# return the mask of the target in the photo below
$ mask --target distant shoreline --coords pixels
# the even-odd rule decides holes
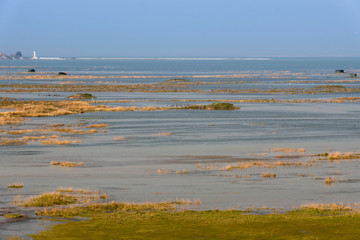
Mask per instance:
[[[82,60],[272,60],[269,58],[104,58],[100,57],[98,58],[75,58],[73,59]]]
[[[171,60],[189,61],[187,60],[194,61],[223,61],[227,60],[238,61],[267,61],[279,59],[359,59],[360,57],[243,57],[239,58],[223,57],[208,57],[210,58],[202,57],[178,57],[180,58],[174,57],[39,57],[35,59],[28,57],[24,57],[19,59],[0,59],[1,60],[166,60],[173,61]]]
[[[31,58],[24,58],[26,57],[19,59],[3,59],[6,60],[263,60],[261,61],[267,60],[271,60],[271,58],[134,58],[128,57],[129,58],[124,57],[120,58],[111,57],[113,58],[99,57],[88,57],[84,58],[68,57],[39,57],[35,59]]]

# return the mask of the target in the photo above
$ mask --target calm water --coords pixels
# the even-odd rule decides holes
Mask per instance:
[[[189,110],[144,112],[101,112],[45,118],[32,119],[26,122],[26,128],[39,128],[45,124],[89,124],[104,123],[109,124],[105,131],[90,135],[68,136],[82,141],[78,145],[43,145],[35,142],[22,146],[0,146],[0,207],[7,207],[16,195],[29,196],[63,187],[77,187],[104,190],[116,201],[145,201],[172,200],[178,198],[200,199],[203,203],[199,208],[208,209],[245,208],[253,206],[281,207],[288,208],[311,202],[357,202],[360,196],[359,181],[359,160],[335,162],[322,161],[311,167],[284,167],[271,169],[253,168],[243,170],[219,171],[221,167],[243,161],[253,160],[284,161],[304,161],[317,159],[291,152],[288,157],[275,158],[288,153],[271,152],[271,148],[305,148],[305,155],[335,151],[346,152],[359,152],[360,122],[360,103],[343,103],[304,103],[300,104],[272,103],[234,103],[241,110],[231,111],[193,111]],[[360,59],[325,59],[222,60],[128,60],[0,61],[0,66],[17,66],[17,68],[0,67],[0,75],[20,74],[33,67],[39,72],[53,72],[66,71],[73,75],[83,74],[105,76],[119,75],[126,76],[159,76],[154,78],[142,78],[100,79],[114,84],[154,83],[175,77],[183,76],[192,81],[212,82],[244,81],[244,83],[231,85],[223,84],[197,86],[205,90],[226,88],[245,89],[252,88],[263,89],[297,87],[308,88],[323,84],[315,81],[349,80],[348,75],[333,75],[335,69],[344,69],[348,72],[360,73]],[[358,97],[359,94],[286,95],[202,93],[94,93],[98,100],[163,100],[159,102],[111,103],[110,106],[166,106],[198,103],[173,101],[185,99],[198,100],[219,99],[330,99],[336,97]],[[20,99],[62,100],[73,93],[0,93],[0,96],[14,97]],[[86,166],[77,168],[61,168],[48,165],[50,161],[69,161],[84,162]],[[1,84],[18,83],[29,84],[55,84],[58,80],[46,79],[42,80],[2,80]],[[25,187],[18,191],[7,189],[7,185],[14,182],[23,182]],[[339,181],[329,186],[324,185],[324,177],[335,176]],[[263,178],[260,174],[267,172],[276,173],[276,178]],[[82,80],[84,84],[100,84],[98,79]],[[344,86],[359,86],[359,81],[339,83]],[[169,170],[172,174],[158,174],[157,169]],[[222,78],[235,74],[248,74],[244,77]],[[124,141],[116,141],[112,138],[121,136],[126,137]],[[187,170],[189,174],[176,174],[176,170]],[[157,136],[162,132],[171,132],[170,136]],[[300,82],[289,84],[293,79]],[[303,172],[305,177],[297,176]]]
[[[7,61],[5,60],[0,62],[0,66],[16,66],[23,67],[27,70],[29,68],[34,68],[38,71],[68,71],[72,73],[106,74],[109,75],[113,74],[134,75],[157,75],[164,74],[175,75],[179,74],[190,75],[229,73],[229,74],[241,72],[256,71],[290,71],[310,73],[333,73],[335,69],[343,69],[348,71],[359,70],[359,64],[360,58],[275,58],[268,60],[135,60],[62,60],[37,60]],[[22,71],[17,69],[6,69],[6,72],[11,72]]]

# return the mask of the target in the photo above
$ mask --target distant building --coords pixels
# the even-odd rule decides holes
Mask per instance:
[[[8,58],[7,54],[3,53],[0,52],[0,59],[7,59]]]
[[[15,55],[16,55],[17,58],[21,59],[22,58],[22,54],[21,51],[17,51]]]
[[[39,58],[36,56],[36,51],[34,51],[33,54],[33,58],[31,58],[35,60]]]
[[[18,51],[14,54],[7,55],[6,53],[0,53],[0,59],[23,59],[21,51]]]

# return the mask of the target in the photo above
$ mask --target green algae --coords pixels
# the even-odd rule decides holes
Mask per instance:
[[[91,209],[85,207],[74,208],[66,210],[58,210],[48,215],[67,217],[75,215],[91,218],[89,220],[79,221],[69,221],[64,224],[55,225],[51,229],[31,236],[35,239],[67,239],[72,240],[85,239],[352,239],[360,234],[360,214],[348,209],[321,209],[303,208],[283,213],[274,212],[270,214],[258,215],[251,212],[234,210],[222,211],[217,210],[203,211],[173,211],[171,207],[164,206],[160,209],[146,207],[142,208],[116,207]]]

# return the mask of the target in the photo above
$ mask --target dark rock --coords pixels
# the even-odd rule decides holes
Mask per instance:
[[[64,72],[60,72],[57,74],[62,75],[66,75],[68,74]]]
[[[28,72],[36,72],[35,69],[28,69]]]
[[[357,74],[355,73],[351,73],[350,76],[352,78],[356,78],[357,76]]]
[[[335,70],[335,73],[345,73],[345,71],[343,70]]]

